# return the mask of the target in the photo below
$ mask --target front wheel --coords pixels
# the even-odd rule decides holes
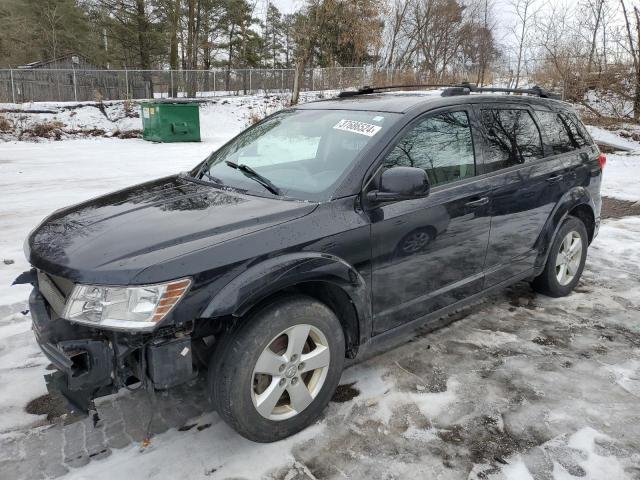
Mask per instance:
[[[554,297],[566,296],[572,291],[579,281],[586,261],[588,238],[585,225],[580,219],[570,216],[563,223],[559,229],[550,250],[545,269],[532,283],[533,288],[539,292]]]
[[[261,442],[272,442],[289,436],[301,430],[316,420],[335,392],[344,364],[345,342],[341,324],[331,309],[310,297],[297,296],[279,300],[261,309],[246,319],[245,323],[228,337],[212,359],[209,368],[209,384],[214,406],[223,419],[239,433],[250,440]]]

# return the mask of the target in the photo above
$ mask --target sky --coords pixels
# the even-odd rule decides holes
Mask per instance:
[[[286,13],[291,13],[301,6],[303,4],[303,0],[269,0],[276,5],[281,12]]]

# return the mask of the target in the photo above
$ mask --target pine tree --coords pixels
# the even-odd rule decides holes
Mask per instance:
[[[282,14],[274,4],[270,3],[267,8],[266,17],[264,24],[263,33],[264,50],[263,55],[264,65],[273,68],[278,68],[282,66],[281,57],[284,52],[283,35],[283,27],[284,29]]]

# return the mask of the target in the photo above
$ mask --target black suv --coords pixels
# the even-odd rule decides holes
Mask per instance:
[[[415,92],[383,93],[370,89],[281,111],[242,132],[190,171],[132,187],[54,212],[31,233],[24,248],[33,269],[15,281],[33,283],[30,305],[37,342],[58,371],[47,376],[48,387],[62,391],[73,404],[86,408],[92,399],[133,385],[162,390],[193,379],[199,371],[207,370],[211,400],[222,418],[245,437],[263,443],[294,434],[317,419],[337,388],[344,364],[381,340],[435,320],[491,291],[527,279],[537,291],[553,296],[568,295],[580,279],[589,245],[598,231],[601,205],[600,189],[604,159],[574,112],[566,104],[547,98],[537,89],[526,95],[486,95],[458,87],[427,95]]]

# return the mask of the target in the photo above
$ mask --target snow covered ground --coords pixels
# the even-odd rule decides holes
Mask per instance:
[[[276,479],[347,478],[417,478],[514,480],[549,479],[638,480],[640,471],[640,217],[605,221],[590,251],[583,279],[573,296],[555,300],[534,294],[526,284],[519,284],[456,317],[460,320],[434,333],[419,332],[412,339],[346,370],[341,383],[349,401],[332,402],[320,423],[290,439],[270,445],[258,445],[242,439],[203,406],[182,423],[197,426],[181,432],[175,423],[153,438],[151,447],[141,452],[136,436],[128,428],[124,418],[141,416],[145,405],[125,396],[108,404],[123,416],[125,441],[115,446],[109,434],[110,422],[98,430],[103,447],[95,457],[88,446],[94,433],[89,423],[50,424],[44,415],[26,414],[25,405],[46,392],[42,378],[47,362],[34,342],[26,309],[27,287],[8,285],[27,266],[21,244],[31,228],[54,209],[126,186],[189,168],[247,124],[248,102],[210,105],[203,117],[203,142],[191,144],[155,144],[136,139],[96,138],[59,141],[0,143],[0,395],[0,479],[41,478],[63,475],[74,479],[147,478],[257,478],[263,476]],[[603,194],[640,202],[640,155],[617,154],[608,156]],[[631,143],[629,150],[640,150],[640,144]],[[191,411],[184,403],[177,410]]]
[[[107,101],[102,103],[92,102],[44,102],[17,104],[0,103],[0,142],[16,140],[42,141],[48,139],[64,140],[91,137],[123,137],[140,136],[142,127],[139,101]],[[230,131],[235,131],[236,126],[245,127],[256,119],[260,119],[286,106],[290,100],[290,94],[268,94],[270,95],[234,96],[217,97],[205,100],[199,99],[200,107],[201,135],[208,141],[215,141],[221,138],[227,139]],[[305,102],[335,95],[334,91],[302,92],[300,101]],[[3,127],[3,118],[9,127]]]

